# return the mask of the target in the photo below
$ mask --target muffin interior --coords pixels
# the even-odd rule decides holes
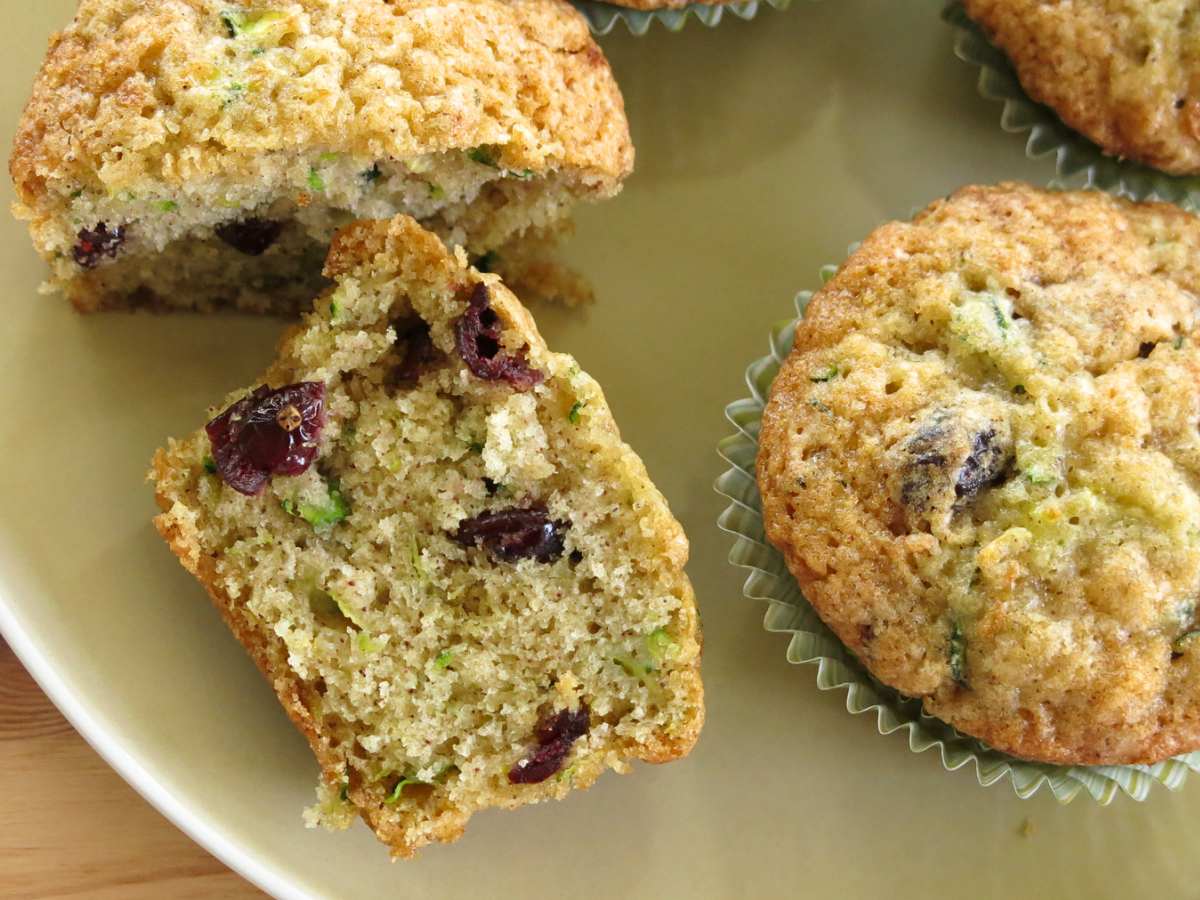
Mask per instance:
[[[263,382],[273,388],[300,383],[323,384],[325,420],[315,464],[299,476],[275,476],[256,497],[237,492],[215,470],[220,451],[203,431],[155,457],[160,529],[187,566],[197,573],[268,672],[291,683],[325,773],[312,821],[341,826],[360,813],[401,856],[427,841],[453,839],[474,810],[558,797],[635,757],[663,761],[687,753],[702,722],[697,621],[683,566],[687,542],[634,454],[622,443],[597,385],[569,357],[547,352],[522,306],[491,276],[481,276],[448,254],[435,237],[402,220],[355,225],[338,239],[330,258],[337,284],[285,342]],[[479,339],[495,360],[520,360],[534,373],[483,379],[463,360],[462,327],[472,301],[496,316],[499,340]],[[546,752],[552,723],[565,712],[587,722],[546,777],[521,781]],[[501,515],[518,520],[480,537]],[[524,523],[533,543],[510,540]],[[214,415],[247,396],[234,394]]]
[[[297,314],[329,283],[320,276],[325,254],[335,230],[357,219],[379,219],[405,212],[478,257],[523,233],[553,230],[564,219],[574,198],[570,180],[564,173],[533,174],[500,169],[496,148],[484,147],[470,151],[435,154],[403,162],[362,160],[335,153],[286,156],[262,161],[260,178],[247,183],[220,178],[188,183],[185,190],[149,187],[139,196],[129,192],[97,198],[86,192],[65,200],[65,211],[43,226],[42,236],[54,255],[53,274],[81,311],[142,306],[206,311],[226,307],[247,311]]]

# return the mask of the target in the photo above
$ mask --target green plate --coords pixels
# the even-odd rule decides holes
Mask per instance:
[[[914,754],[876,732],[875,717],[847,715],[844,692],[814,690],[809,670],[788,665],[781,636],[762,629],[762,608],[740,598],[745,572],[727,563],[730,540],[713,523],[729,502],[710,490],[718,465],[711,450],[731,429],[719,411],[742,394],[745,364],[764,353],[763,336],[817,269],[881,222],[899,218],[966,183],[1021,179],[1044,185],[1054,165],[1019,153],[953,54],[940,0],[795,1],[790,13],[673,32],[656,25],[640,38],[621,25],[603,40],[622,89],[637,150],[637,170],[617,199],[583,208],[565,253],[594,286],[598,301],[582,310],[543,305],[532,310],[550,347],[572,353],[603,387],[624,438],[639,454],[692,541],[689,565],[705,629],[704,674],[709,719],[694,752],[685,760],[606,777],[562,802],[476,816],[461,841],[394,864],[365,826],[334,835],[303,829],[318,767],[262,677],[149,523],[156,507],[143,475],[163,438],[195,429],[208,403],[256,377],[273,356],[282,323],[239,316],[76,315],[63,300],[36,293],[45,271],[18,222],[0,217],[0,264],[5,290],[0,396],[0,630],[82,732],[130,782],[176,823],[273,896],[290,900],[486,900],[784,897],[857,898],[1009,900],[1016,892],[1065,900],[1113,897],[1195,898],[1200,892],[1200,778],[1135,803],[1119,790],[1112,804],[1057,803],[1048,789],[1024,801],[1008,788],[980,789],[973,774],[947,774],[933,752]],[[0,42],[0,141],[8,143],[51,34],[71,19],[78,0],[9,1]],[[87,840],[122,859],[131,853],[122,824],[138,810],[111,809],[112,833],[67,836],[59,846],[21,846],[30,859],[78,876],[73,840]],[[5,870],[0,885],[42,897],[55,886],[18,883]],[[70,808],[98,802],[77,784],[65,784]],[[8,183],[0,183],[0,204],[14,199]]]

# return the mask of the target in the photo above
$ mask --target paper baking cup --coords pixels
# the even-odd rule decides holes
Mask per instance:
[[[953,2],[944,9],[943,18],[956,29],[954,52],[961,60],[979,67],[978,91],[983,97],[1002,103],[1001,128],[1011,133],[1028,133],[1025,155],[1035,159],[1054,153],[1057,173],[1063,179],[1081,175],[1085,184],[1135,199],[1156,199],[1170,201],[1193,209],[1200,208],[1200,176],[1172,176],[1141,164],[1107,155],[1098,146],[1064,124],[1053,110],[1030,99],[1023,89],[1007,56],[988,41],[980,27],[969,18],[960,2]]]
[[[573,5],[584,15],[594,33],[602,35],[610,33],[618,21],[623,22],[633,34],[640,36],[646,34],[652,22],[657,21],[671,31],[680,31],[691,17],[708,27],[718,25],[726,13],[745,19],[751,19],[763,8],[768,6],[782,10],[790,7],[792,0],[753,0],[717,5],[694,3],[682,8],[673,10],[634,10],[598,0],[572,0]]]
[[[764,621],[765,630],[790,635],[787,658],[790,663],[816,665],[816,686],[821,690],[845,689],[847,710],[853,714],[873,712],[881,735],[906,730],[909,749],[917,753],[936,747],[944,767],[949,771],[971,766],[983,787],[1008,777],[1018,797],[1028,798],[1046,786],[1060,802],[1067,803],[1083,791],[1106,805],[1121,791],[1136,800],[1145,800],[1156,781],[1173,790],[1183,785],[1189,770],[1200,772],[1200,752],[1185,754],[1151,766],[1066,766],[1027,762],[997,751],[925,713],[920,702],[904,696],[873,678],[857,659],[823,623],[806,600],[780,554],[765,538],[755,468],[759,428],[770,386],[792,346],[795,329],[812,294],[805,291],[796,297],[796,318],[777,324],[770,332],[770,352],[747,367],[746,381],[752,396],[728,404],[725,414],[738,432],[719,443],[718,452],[730,467],[717,481],[714,488],[731,502],[718,519],[719,527],[735,539],[729,562],[750,572],[742,590],[747,598],[768,603]],[[822,270],[822,281],[832,276],[833,266]]]

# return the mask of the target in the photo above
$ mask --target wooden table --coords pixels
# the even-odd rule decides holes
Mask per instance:
[[[148,804],[113,771],[68,724],[27,673],[5,643],[0,643],[0,811],[0,898],[108,898],[112,900],[222,898],[232,900],[264,896],[187,837]]]

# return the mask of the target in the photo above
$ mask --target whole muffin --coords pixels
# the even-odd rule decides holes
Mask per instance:
[[[1134,159],[1175,175],[1200,173],[1200,57],[1193,50],[1200,38],[1200,25],[1191,3],[1181,0],[1130,3],[1123,0],[1076,0],[1070,3],[1048,3],[1043,0],[964,0],[965,10],[1012,61],[1023,89],[1035,100],[1051,107],[1067,125],[1078,131],[1112,155]]]
[[[873,674],[962,731],[1017,757],[1062,764],[1149,763],[1200,747],[1200,645],[1195,608],[1200,582],[1200,361],[1196,331],[1200,289],[1200,218],[1166,204],[1135,204],[1092,192],[1048,192],[1017,184],[965,188],[907,222],[876,229],[812,300],[764,412],[757,472],[767,533],[818,613]]]

